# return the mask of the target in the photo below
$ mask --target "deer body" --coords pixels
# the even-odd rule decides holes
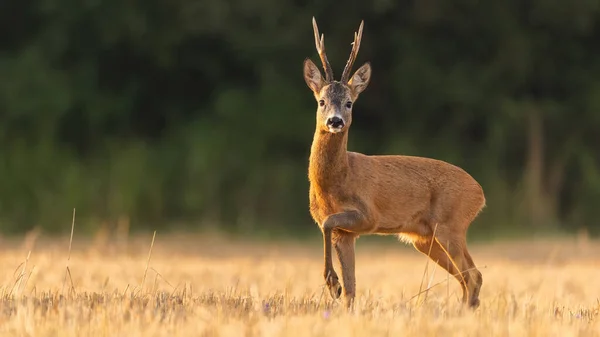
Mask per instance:
[[[405,237],[411,237],[432,235],[436,223],[445,223],[459,215],[471,221],[483,206],[485,201],[481,187],[470,175],[460,168],[442,161],[426,158],[396,155],[382,156],[369,156],[354,152],[347,152],[341,166],[346,173],[339,179],[329,178],[326,172],[319,172],[319,168],[332,166],[328,154],[311,157],[310,174],[310,211],[314,220],[320,224],[330,215],[350,209],[360,210],[368,220],[370,227],[364,230],[350,231],[359,234],[399,234]],[[459,214],[455,212],[462,207],[464,211]]]
[[[485,205],[484,193],[479,183],[460,167],[435,159],[397,155],[368,155],[347,151],[348,134],[352,119],[351,109],[358,96],[368,85],[371,73],[370,65],[366,63],[350,77],[350,71],[360,45],[363,23],[355,37],[352,52],[340,81],[333,81],[333,74],[325,53],[323,37],[319,37],[317,25],[313,17],[316,46],[325,69],[326,77],[325,81],[316,66],[307,58],[304,63],[304,78],[318,103],[316,128],[311,149],[308,172],[310,185],[309,197],[311,215],[323,232],[324,242],[324,276],[332,297],[337,298],[341,296],[342,288],[332,264],[332,246],[336,251],[342,268],[343,288],[348,306],[352,305],[355,295],[355,239],[362,234],[398,235],[405,242],[412,243],[417,250],[425,254],[457,278],[463,289],[463,302],[475,308],[479,305],[479,294],[482,283],[482,275],[477,269],[466,248],[466,233],[470,224]]]

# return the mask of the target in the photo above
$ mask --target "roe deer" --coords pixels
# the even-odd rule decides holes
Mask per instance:
[[[326,55],[323,35],[319,36],[317,24],[313,16],[313,25],[316,47],[325,71],[325,80],[315,64],[308,57],[303,63],[303,75],[306,83],[312,91],[317,102],[316,127],[311,148],[308,173],[310,185],[309,197],[311,215],[322,231],[324,243],[324,276],[331,295],[335,300],[341,296],[342,288],[332,264],[332,244],[335,248],[342,270],[343,286],[347,307],[353,306],[355,295],[355,239],[362,234],[396,235],[405,242],[412,243],[417,250],[425,254],[458,279],[463,293],[462,302],[473,308],[479,307],[479,294],[482,283],[482,275],[475,265],[466,247],[466,234],[468,227],[485,205],[485,196],[479,183],[461,168],[439,160],[403,155],[368,155],[347,151],[348,132],[352,122],[352,108],[359,95],[368,86],[371,75],[371,68],[368,62],[363,65],[350,77],[350,73],[360,47],[363,25],[362,20],[358,31],[355,35],[351,53],[339,81],[334,80],[333,72]]]

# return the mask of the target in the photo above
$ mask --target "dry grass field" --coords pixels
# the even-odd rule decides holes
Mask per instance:
[[[69,260],[69,239],[29,238],[22,240],[0,240],[1,285],[0,336],[355,336],[600,336],[600,244],[592,241],[571,239],[472,245],[472,254],[484,276],[480,307],[474,311],[462,309],[459,303],[460,290],[457,282],[430,262],[425,273],[426,257],[391,238],[380,244],[359,239],[357,246],[357,301],[355,313],[346,312],[341,302],[334,302],[323,289],[321,248],[319,244],[245,242],[202,236],[168,236],[158,233],[149,257],[152,236],[140,236],[124,242],[74,240]],[[433,288],[417,297],[423,279],[423,288],[436,284]]]

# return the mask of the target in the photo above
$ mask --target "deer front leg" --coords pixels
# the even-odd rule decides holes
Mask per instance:
[[[338,299],[341,295],[342,288],[339,282],[337,274],[333,267],[331,254],[332,238],[332,229],[324,227],[323,226],[324,248],[324,276],[326,284],[328,288],[333,299]]]
[[[352,308],[354,303],[356,282],[355,279],[355,240],[357,236],[356,234],[337,230],[333,232],[333,242],[341,267],[343,283],[343,291],[346,302],[346,306],[348,309]]]
[[[333,267],[331,250],[332,244],[332,230],[337,229],[343,231],[355,233],[361,233],[368,232],[372,229],[364,215],[358,211],[347,211],[345,212],[337,213],[327,217],[323,224],[322,228],[324,239],[324,260],[325,264],[324,273],[324,277],[332,298],[336,299],[341,296],[342,288],[339,282],[338,276]],[[354,263],[352,263],[352,279],[354,279]],[[349,270],[343,270],[347,276]],[[352,259],[354,262],[354,254],[352,254]],[[343,264],[341,268],[345,268]]]

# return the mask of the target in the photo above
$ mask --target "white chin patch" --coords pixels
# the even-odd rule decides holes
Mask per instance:
[[[333,128],[335,127],[328,127],[329,132],[332,133],[337,133],[341,132],[343,128],[341,127]]]

